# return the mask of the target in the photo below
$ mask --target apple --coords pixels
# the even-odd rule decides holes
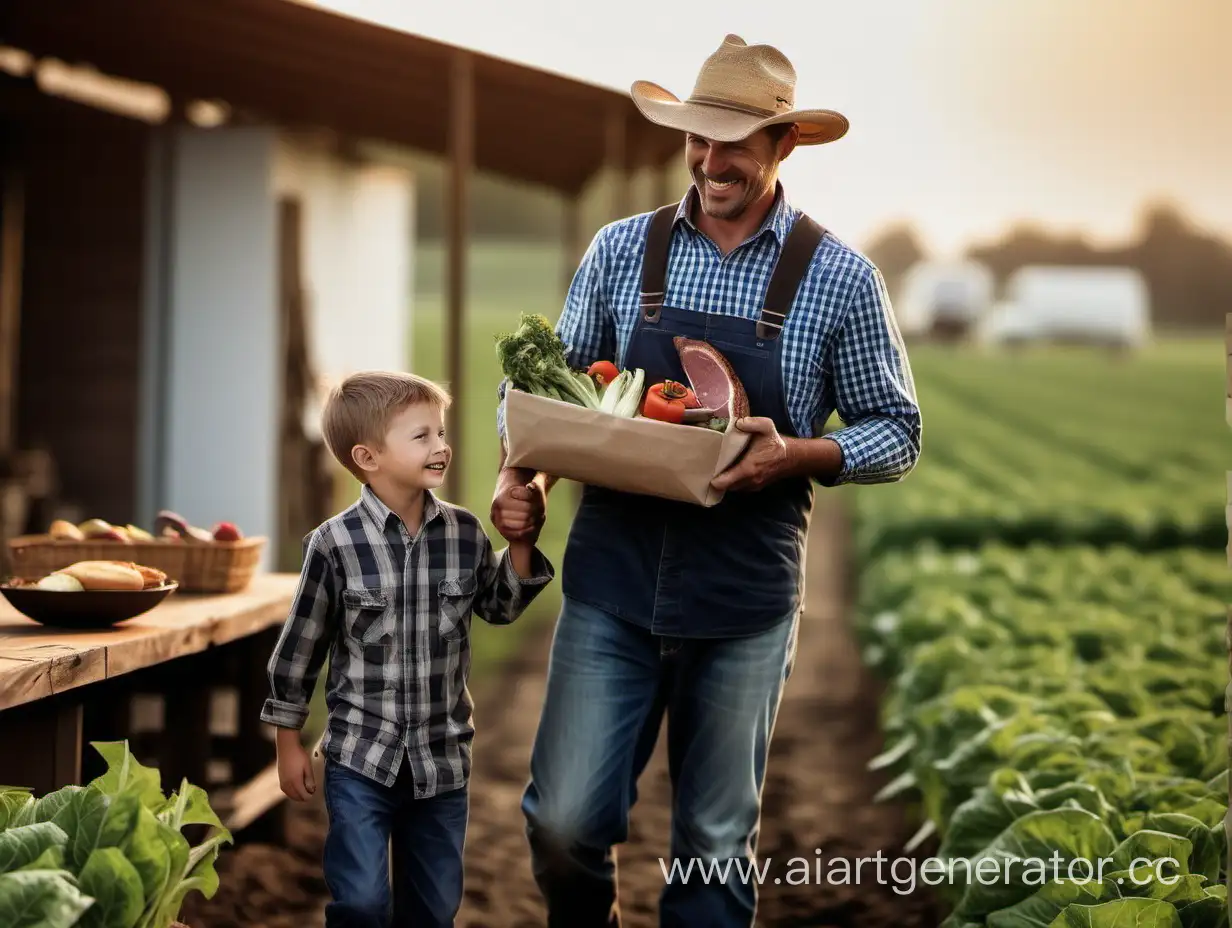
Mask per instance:
[[[113,531],[113,527],[106,521],[98,518],[93,518],[81,523],[78,528],[86,539],[90,539],[108,536]]]
[[[230,522],[220,522],[213,527],[212,536],[215,541],[220,541],[231,542],[241,540],[243,536],[241,532],[237,526]]]
[[[85,539],[93,541],[112,541],[122,543],[129,543],[130,539],[124,529],[112,525],[101,519],[96,518],[85,521],[77,527]]]
[[[81,529],[69,521],[61,519],[57,519],[52,522],[49,528],[49,534],[52,538],[76,541],[84,540],[85,536]]]
[[[145,542],[151,542],[155,540],[153,535],[142,528],[129,524],[124,528],[131,540]]]

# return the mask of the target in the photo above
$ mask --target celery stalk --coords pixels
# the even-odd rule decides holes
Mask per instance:
[[[644,370],[639,368],[634,372],[631,382],[624,391],[614,410],[615,415],[632,418],[637,414],[642,396],[645,375]]]
[[[623,371],[617,378],[607,385],[600,403],[600,411],[611,414],[615,409],[622,395],[632,376],[628,371]]]

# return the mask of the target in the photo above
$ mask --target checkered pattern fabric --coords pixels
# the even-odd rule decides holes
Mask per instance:
[[[470,661],[469,632],[472,613],[494,625],[511,624],[554,576],[554,567],[536,550],[531,578],[519,578],[505,549],[495,553],[477,517],[428,493],[420,532],[412,539],[402,521],[365,485],[356,504],[322,524],[306,538],[303,566],[293,605],[267,668],[272,692],[262,708],[261,720],[280,727],[301,728],[308,717],[308,704],[326,657],[330,658],[326,700],[329,716],[322,748],[338,762],[385,785],[393,785],[404,758],[413,766],[415,796],[425,797],[464,785],[469,776],[473,707],[466,680]]]
[[[921,447],[921,417],[910,367],[880,271],[866,258],[827,231],[800,286],[784,329],[782,358],[787,410],[800,437],[816,437],[835,410],[845,426],[828,434],[843,450],[843,471],[833,483],[882,483],[900,479],[915,465]],[[651,212],[610,223],[597,233],[576,272],[556,331],[568,347],[570,366],[584,369],[595,360],[609,359],[621,366],[638,318],[643,249]],[[758,232],[726,256],[690,220],[694,188],[680,201],[667,271],[666,306],[757,319],[762,298],[785,239],[799,213],[790,204],[780,184],[777,201]],[[497,431],[504,438],[504,382],[498,391]]]

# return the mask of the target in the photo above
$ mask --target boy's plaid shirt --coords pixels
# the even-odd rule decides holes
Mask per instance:
[[[519,578],[506,551],[498,556],[474,514],[427,494],[422,529],[412,540],[400,519],[365,485],[357,502],[306,537],[304,563],[290,614],[267,666],[272,694],[263,705],[261,720],[280,727],[303,728],[319,671],[329,656],[326,704],[330,712],[322,748],[334,760],[385,785],[392,785],[404,760],[411,763],[416,797],[427,797],[464,785],[469,777],[473,706],[466,682],[470,662],[469,631],[472,612],[492,624],[511,624],[554,575],[554,567],[536,550],[533,577]]]

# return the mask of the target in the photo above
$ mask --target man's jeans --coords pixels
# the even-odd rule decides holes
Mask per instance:
[[[669,764],[675,792],[670,851],[682,870],[694,865],[691,877],[666,879],[660,902],[660,928],[747,928],[753,924],[757,895],[756,878],[747,876],[758,832],[766,756],[783,688],[794,662],[798,619],[751,637],[706,640],[662,638],[605,612],[566,598],[554,637],[544,705],[531,761],[531,777],[523,798],[534,875],[547,903],[549,928],[595,928],[619,925],[613,845],[626,840],[630,810],[636,799],[636,781],[652,753],[665,709],[668,717]],[[728,877],[701,878],[698,867],[721,867],[730,861]],[[659,866],[658,861],[637,861],[635,866]]]
[[[462,857],[468,816],[467,788],[458,789],[425,799],[413,798],[409,768],[404,766],[394,787],[385,787],[328,760],[325,769],[324,795],[330,819],[323,859],[324,877],[332,898],[325,911],[326,928],[385,928],[410,924],[418,928],[451,928],[461,904],[463,885]],[[389,889],[391,864],[393,892]]]

